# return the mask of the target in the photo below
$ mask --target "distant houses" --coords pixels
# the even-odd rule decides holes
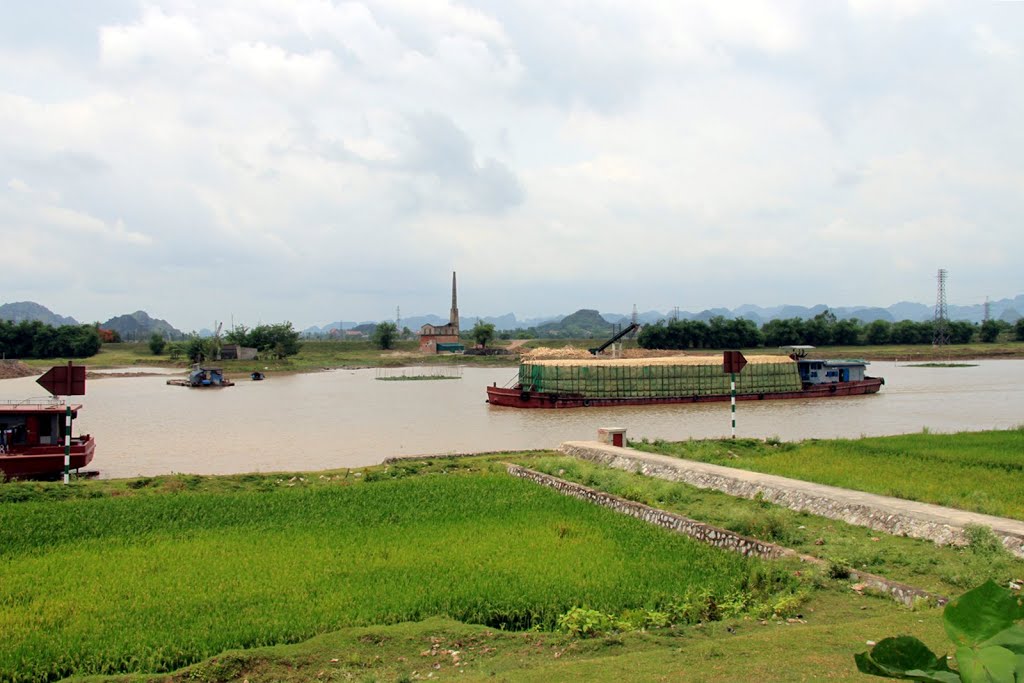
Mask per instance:
[[[220,350],[220,358],[224,360],[252,360],[257,359],[258,349],[251,347],[246,347],[235,344],[224,344]]]

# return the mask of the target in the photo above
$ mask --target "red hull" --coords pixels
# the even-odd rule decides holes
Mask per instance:
[[[696,396],[634,397],[613,397],[589,398],[573,394],[559,394],[524,391],[519,388],[503,388],[491,386],[487,387],[488,401],[491,405],[521,408],[556,408],[601,407],[664,404],[684,404],[729,401],[729,394]],[[822,385],[813,385],[800,391],[758,394],[737,395],[737,400],[758,400],[820,398],[878,393],[885,380],[879,378],[867,377],[863,380]]]
[[[50,445],[48,446],[36,446],[9,453],[0,454],[0,480],[5,479],[40,477],[62,473],[64,469],[64,445]],[[70,468],[74,470],[84,467],[92,461],[95,451],[95,440],[89,435],[74,438],[71,445]]]

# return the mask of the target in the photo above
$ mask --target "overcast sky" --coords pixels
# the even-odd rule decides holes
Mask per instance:
[[[426,0],[154,0],[4,0],[0,13],[0,303],[29,299],[86,322],[142,309],[185,330],[212,327],[214,320],[293,322],[300,328],[341,319],[360,320],[448,312],[451,270],[458,270],[462,315],[540,316],[590,308],[618,312],[782,304],[888,305],[904,299],[934,304],[937,268],[949,269],[949,303],[971,304],[1024,292],[1024,3],[930,2],[923,0],[776,1]]]

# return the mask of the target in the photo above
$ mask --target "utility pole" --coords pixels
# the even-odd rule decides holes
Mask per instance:
[[[934,329],[933,346],[938,347],[944,346],[949,344],[948,315],[947,309],[946,290],[946,281],[948,273],[945,269],[939,269],[937,275],[937,292],[934,316]]]

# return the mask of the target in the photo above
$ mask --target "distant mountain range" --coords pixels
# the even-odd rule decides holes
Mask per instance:
[[[791,305],[764,307],[748,304],[732,309],[721,308],[707,309],[698,312],[682,311],[663,312],[652,310],[637,314],[638,322],[644,325],[674,318],[706,321],[716,316],[748,319],[760,326],[773,319],[799,318],[808,319],[828,309],[839,318],[856,318],[865,323],[880,320],[895,322],[902,320],[925,321],[934,318],[934,306],[904,301],[885,307],[831,307],[821,304],[808,307]],[[478,320],[494,324],[497,331],[535,328],[540,335],[585,337],[603,335],[610,332],[612,325],[629,323],[632,315],[620,313],[601,313],[593,309],[581,309],[570,315],[518,319],[513,312],[498,316],[460,317],[460,327],[468,331]],[[155,331],[170,339],[179,339],[187,336],[165,320],[152,318],[144,310],[115,317],[101,324],[104,329],[116,330],[124,340],[145,340]],[[0,320],[38,320],[54,326],[80,324],[73,318],[59,315],[34,301],[0,304]],[[1024,311],[1024,294],[989,302],[989,316],[1012,323],[1021,318]],[[330,334],[331,330],[350,330],[371,331],[378,321],[338,321],[301,330],[304,336],[313,337]],[[984,319],[984,304],[966,306],[948,305],[948,318],[979,323]],[[425,324],[445,324],[449,318],[431,314],[400,319],[400,326],[416,332]],[[200,336],[213,334],[204,329]]]

